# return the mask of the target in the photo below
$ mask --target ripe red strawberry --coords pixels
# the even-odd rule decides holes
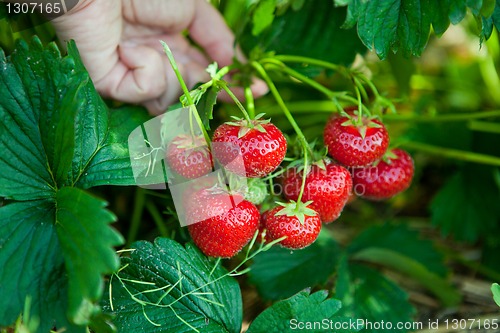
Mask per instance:
[[[203,136],[198,136],[194,137],[187,134],[182,134],[175,137],[168,146],[166,155],[168,164],[175,172],[188,179],[195,179],[211,172],[213,163],[211,154],[207,144]]]
[[[202,190],[194,194],[190,203],[187,203],[186,216],[189,232],[194,242],[206,256],[228,258],[237,254],[253,237],[259,226],[260,215],[258,210],[252,203],[245,201],[241,195],[218,192],[210,190]]]
[[[391,152],[387,153],[383,160],[374,165],[361,168],[356,168],[353,173],[354,190],[356,194],[369,199],[376,200],[388,199],[405,190],[410,186],[414,172],[414,163],[412,158],[406,151],[399,149],[395,149]]]
[[[287,237],[279,243],[282,247],[292,249],[301,249],[306,247],[313,243],[317,238],[321,229],[321,221],[317,212],[307,207],[309,203],[296,202],[292,201],[287,204],[283,204],[268,211],[265,221],[265,226],[267,231],[266,236],[266,240],[276,240],[285,236]]]
[[[358,116],[351,112],[352,120],[346,116],[333,116],[327,123],[324,130],[324,142],[328,149],[328,154],[345,166],[364,166],[372,163],[381,158],[386,151],[389,143],[389,137],[386,129],[383,124],[379,120],[362,117],[360,125],[358,122]]]
[[[306,182],[303,195],[301,200],[304,202],[311,201],[310,207],[319,213],[322,223],[330,223],[337,219],[340,215],[352,192],[352,180],[349,171],[343,167],[334,163],[327,159],[323,159],[321,163],[312,164],[306,177]],[[298,200],[302,182],[303,171],[297,171],[297,168],[291,168],[285,175],[283,183],[283,191],[285,196],[289,199],[294,200]]]
[[[215,130],[212,142],[212,147],[214,155],[220,162],[224,166],[230,171],[242,176],[254,178],[260,178],[269,174],[277,168],[283,160],[286,154],[287,144],[286,140],[282,133],[275,125],[263,120],[255,119],[250,122],[246,120],[240,120],[223,124]]]

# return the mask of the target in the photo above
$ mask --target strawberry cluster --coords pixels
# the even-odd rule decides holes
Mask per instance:
[[[231,257],[238,253],[260,229],[266,241],[279,240],[281,246],[292,249],[301,249],[311,244],[316,240],[323,224],[331,223],[339,217],[344,207],[353,194],[375,200],[387,199],[407,189],[412,181],[414,168],[411,156],[401,149],[388,150],[389,138],[386,128],[380,120],[360,115],[352,108],[349,113],[333,116],[327,123],[324,130],[324,140],[329,156],[310,153],[311,161],[303,163],[292,163],[288,169],[276,176],[286,202],[275,205],[261,213],[258,207],[264,199],[269,199],[266,190],[268,184],[258,178],[274,178],[272,174],[284,160],[287,150],[287,142],[281,131],[268,120],[256,119],[240,119],[220,125],[214,132],[211,148],[200,143],[199,138],[177,137],[170,144],[167,150],[167,161],[175,172],[188,179],[199,178],[212,172],[214,162],[222,165],[226,173],[257,180],[249,183],[259,184],[259,195],[254,194],[252,188],[241,191],[209,176],[202,187],[185,191],[184,199],[189,233],[195,243],[206,255],[214,257]]]
[[[333,116],[327,123],[324,130],[324,141],[330,156],[343,165],[351,170],[354,189],[356,195],[372,200],[379,200],[388,199],[405,190],[410,186],[414,171],[414,162],[410,155],[402,149],[388,149],[389,143],[389,135],[384,125],[380,120],[358,115],[355,108],[350,108],[349,113],[342,116]]]

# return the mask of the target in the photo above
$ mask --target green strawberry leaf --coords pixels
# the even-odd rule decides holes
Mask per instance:
[[[252,21],[253,25],[252,30],[252,34],[257,37],[263,31],[271,25],[275,17],[274,13],[276,8],[276,0],[263,0],[258,3],[256,8],[252,17]]]
[[[420,239],[418,233],[410,230],[403,225],[399,226],[394,226],[387,224],[383,226],[378,226],[370,228],[357,237],[348,248],[351,259],[365,261],[372,263],[383,265],[394,270],[414,278],[436,295],[447,305],[456,305],[460,300],[460,296],[445,278],[449,271],[443,263],[443,256],[435,250],[430,241]]]
[[[122,236],[107,225],[116,219],[112,213],[104,209],[106,203],[93,197],[79,189],[66,187],[57,192],[56,217],[55,223],[57,234],[65,261],[69,284],[69,304],[68,315],[76,324],[85,325],[89,323],[91,316],[100,311],[93,303],[99,300],[102,293],[102,284],[101,275],[115,272],[119,267],[119,261],[113,247],[123,243]]]
[[[374,226],[367,229],[359,235],[352,241],[347,250],[349,253],[354,254],[368,248],[378,248],[397,252],[402,255],[413,259],[426,266],[429,271],[434,273],[444,278],[449,272],[448,268],[444,264],[442,254],[436,251],[431,241],[422,239],[417,232],[411,230],[403,224],[399,225],[383,224],[385,225]]]
[[[59,327],[72,327],[71,332],[85,331],[73,325],[86,325],[99,310],[95,303],[100,299],[103,289],[101,275],[115,271],[118,267],[118,259],[111,247],[123,243],[121,236],[107,226],[115,217],[103,208],[104,202],[95,198],[76,188],[64,188],[57,192],[56,202],[48,201],[32,201],[13,203],[0,208],[0,246],[2,250],[0,257],[0,264],[10,268],[0,273],[0,293],[5,296],[0,302],[0,325],[10,325],[22,311],[25,298],[30,295],[33,300],[32,316],[38,317],[41,321],[39,332],[46,332],[54,323]]]
[[[105,138],[94,152],[92,157],[85,167],[83,172],[79,172],[80,175],[76,183],[77,187],[87,188],[104,185],[136,185],[131,167],[128,143],[128,138],[131,132],[138,126],[151,119],[146,110],[140,107],[132,106],[127,106],[109,111],[109,120],[107,132]]]
[[[500,190],[495,181],[496,168],[478,165],[465,165],[461,170],[454,174],[440,190],[433,199],[430,207],[431,211],[431,219],[433,224],[440,227],[443,235],[453,235],[454,239],[470,242],[474,242],[482,236],[487,236],[493,231],[497,224],[500,217],[500,208],[497,204],[500,199]]]
[[[131,129],[148,119],[147,114],[140,108],[128,108],[111,113],[111,119],[108,119],[108,109],[96,91],[80,59],[74,43],[69,43],[68,48],[69,56],[62,58],[54,43],[44,49],[38,39],[34,38],[30,46],[23,41],[19,42],[17,47],[8,60],[0,52],[0,143],[0,167],[3,171],[0,177],[0,196],[17,200],[33,200],[53,196],[56,189],[65,185],[76,185],[86,188],[104,184],[125,185],[135,184],[130,165],[127,144],[128,135]]]
[[[197,109],[204,126],[206,130],[210,130],[210,122],[213,118],[213,109],[217,101],[217,96],[221,89],[219,86],[212,86],[206,91],[200,99],[197,105]]]
[[[127,146],[128,132],[149,118],[143,109],[127,108],[110,112],[96,91],[80,59],[74,42],[68,44],[68,56],[62,58],[54,43],[44,48],[36,36],[29,45],[21,39],[8,59],[0,52],[0,176],[0,196],[23,202],[11,202],[0,209],[0,219],[5,227],[0,228],[0,262],[10,267],[8,271],[0,274],[1,295],[10,302],[6,306],[0,305],[0,325],[10,325],[23,310],[26,297],[32,297],[32,315],[41,319],[39,331],[45,332],[54,326],[73,332],[85,331],[85,325],[104,327],[105,322],[95,304],[102,295],[102,275],[118,269],[118,259],[112,247],[123,242],[120,235],[107,226],[115,217],[103,208],[103,202],[72,186],[87,187],[106,184],[134,184]],[[12,278],[12,271],[23,276]]]
[[[73,158],[71,181],[68,185],[86,188],[103,185],[136,185],[131,168],[128,147],[128,136],[133,129],[150,119],[146,111],[138,107],[123,107],[113,111],[109,111],[103,100],[97,93],[91,81],[81,60],[75,44],[71,41],[68,45],[68,57],[73,57],[75,70],[86,74],[85,80],[75,99],[82,101],[82,106],[79,110],[75,122],[75,152]]]
[[[253,321],[246,333],[274,333],[303,331],[314,332],[323,332],[327,331],[336,332],[356,332],[362,328],[355,325],[353,329],[349,329],[350,324],[347,318],[335,316],[342,306],[341,302],[335,299],[328,298],[328,292],[323,290],[312,294],[307,289],[287,299],[277,302],[263,312]],[[313,322],[322,323],[321,327],[312,327]],[[345,324],[345,329],[342,328],[341,324]],[[305,325],[311,325],[310,327]]]
[[[391,51],[400,51],[406,56],[420,56],[427,44],[432,26],[436,34],[440,35],[448,29],[450,23],[457,24],[463,20],[469,8],[475,17],[491,13],[491,5],[482,0],[445,0],[441,1],[427,0],[373,0],[369,1],[357,0],[334,0],[338,6],[348,5],[348,13],[344,26],[349,28],[357,25],[358,35],[362,41],[370,50],[374,50],[381,59],[385,59]]]
[[[279,54],[300,55],[346,65],[351,64],[357,53],[362,53],[366,51],[354,29],[341,29],[341,25],[345,18],[346,12],[345,8],[335,8],[331,1],[305,1],[302,8],[298,11],[288,10],[285,14],[275,17],[271,25],[256,38],[248,30],[241,38],[241,43],[244,49],[249,52],[257,46],[264,51],[274,51]],[[315,68],[312,72],[309,68],[308,73],[316,76],[319,72]]]
[[[494,300],[499,307],[500,307],[500,285],[496,283],[495,283],[491,285],[491,290],[493,294]]]
[[[484,0],[483,7],[481,10],[481,16],[476,16],[476,19],[481,27],[481,31],[480,35],[481,41],[486,40],[490,38],[494,27],[500,31],[500,2],[493,0]]]
[[[377,271],[371,268],[356,264],[349,265],[345,257],[339,266],[335,297],[341,300],[343,306],[339,313],[341,315],[368,321],[374,323],[379,323],[383,321],[395,325],[399,322],[414,322],[412,317],[415,313],[415,310],[408,300],[408,295],[396,284]],[[365,327],[362,332],[375,333],[394,332],[395,328],[389,329],[375,328]],[[398,329],[397,332],[407,332],[410,330]]]
[[[85,332],[85,328],[76,326],[69,322],[66,315],[66,310],[68,302],[68,281],[65,275],[64,259],[54,223],[55,219],[55,208],[53,202],[45,200],[13,203],[0,207],[0,267],[9,267],[0,271],[0,327],[12,324],[23,310],[26,297],[32,297],[30,317],[40,320],[37,332],[48,332],[55,324],[59,330],[63,328],[71,332]]]
[[[491,17],[494,25],[496,28],[496,29],[500,31],[500,2],[496,1],[495,4],[494,12],[493,12]]]
[[[171,239],[159,238],[153,243],[143,241],[134,243],[129,257],[121,259],[124,265],[120,271],[112,277],[110,289],[111,294],[103,308],[115,317],[114,321],[119,331],[131,333],[147,331],[151,333],[162,332],[240,332],[242,319],[242,302],[239,286],[236,280],[226,275],[227,271],[219,265],[214,271],[214,263],[210,261],[192,244],[187,244],[185,248]]]
[[[0,176],[0,196],[17,200],[31,200],[51,197],[56,187],[64,181],[71,165],[74,144],[72,126],[66,127],[72,123],[77,102],[71,99],[79,87],[82,77],[76,72],[72,79],[60,73],[71,68],[71,59],[61,59],[59,52],[54,43],[44,49],[38,39],[34,39],[30,49],[25,42],[21,42],[8,60],[0,50],[0,168],[3,172]]]
[[[391,50],[397,51],[401,46],[404,56],[415,55],[420,55],[426,44],[429,36],[432,15],[430,11],[431,6],[428,4],[431,0],[376,0],[372,1],[350,0],[348,8],[348,13],[345,27],[353,27],[357,22],[357,28],[359,36],[362,41],[370,50],[374,50],[381,59],[385,59]]]
[[[300,250],[292,251],[276,246],[267,251],[260,254],[255,257],[249,275],[250,282],[256,285],[260,295],[267,299],[275,300],[289,297],[302,290],[308,287],[312,287],[325,282],[335,269],[339,251],[338,245],[332,238],[328,232],[324,230],[319,235],[315,243],[304,249]]]

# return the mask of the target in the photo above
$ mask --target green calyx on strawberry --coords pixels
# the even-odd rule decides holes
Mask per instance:
[[[235,126],[240,127],[238,134],[238,138],[244,137],[250,130],[254,129],[262,133],[266,133],[266,130],[263,125],[270,123],[270,119],[261,119],[266,114],[262,113],[256,116],[253,120],[249,120],[233,116],[230,117],[235,121],[226,122],[226,124]]]
[[[261,114],[257,119],[253,120],[238,119],[232,122],[222,124],[215,130],[212,142],[212,146],[213,154],[226,169],[233,173],[251,178],[259,178],[267,176],[279,166],[285,157],[287,148],[287,143],[285,138],[281,131],[274,125],[267,120],[260,120]]]
[[[394,149],[386,153],[382,159],[369,166],[354,169],[353,174],[354,192],[360,196],[372,200],[379,200],[388,199],[404,191],[410,186],[414,173],[414,162],[410,155],[405,151],[401,149]]]
[[[307,206],[311,203],[306,203],[290,201],[288,204],[281,203],[276,207],[264,213],[266,217],[264,222],[266,231],[266,240],[276,240],[285,237],[287,237],[278,243],[283,247],[291,249],[301,249],[306,247],[313,243],[317,238],[321,229],[321,221],[316,211]]]
[[[346,166],[363,166],[368,165],[376,161],[382,157],[386,151],[389,143],[389,136],[385,127],[381,121],[372,117],[361,116],[353,111],[352,112],[334,116],[328,120],[324,130],[324,142],[328,149],[328,154],[340,163]]]
[[[276,203],[284,208],[279,211],[275,215],[279,216],[283,215],[289,217],[296,217],[303,226],[306,216],[316,216],[317,212],[312,209],[308,207],[313,201],[303,202],[297,202],[292,200],[287,203],[276,202]]]
[[[175,137],[168,145],[166,155],[167,161],[170,167],[177,173],[186,178],[191,179],[198,178],[211,172],[213,167],[212,156],[207,143],[203,136],[195,136],[187,134],[182,134]]]
[[[369,128],[381,128],[384,126],[379,122],[374,122],[378,117],[370,116],[359,116],[359,112],[355,111],[351,114],[347,114],[343,113],[343,117],[349,118],[340,125],[343,126],[354,126],[360,134],[361,138],[365,138]]]

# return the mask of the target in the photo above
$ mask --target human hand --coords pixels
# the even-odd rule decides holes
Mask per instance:
[[[180,70],[188,86],[191,87],[198,82],[204,82],[210,79],[205,69],[214,60],[222,67],[231,64],[235,55],[234,36],[216,9],[204,0],[82,0],[74,9],[65,15],[54,20],[54,24],[61,40],[75,39],[83,61],[96,87],[103,96],[126,102],[143,104],[152,113],[157,114],[164,112],[168,105],[175,101],[181,93],[179,83],[158,40],[163,40],[170,46]],[[251,90],[258,96],[268,91],[263,81],[255,80]],[[210,60],[199,50],[191,45],[182,33],[187,29],[190,37],[204,49]],[[243,96],[242,91],[236,91],[237,96]]]

